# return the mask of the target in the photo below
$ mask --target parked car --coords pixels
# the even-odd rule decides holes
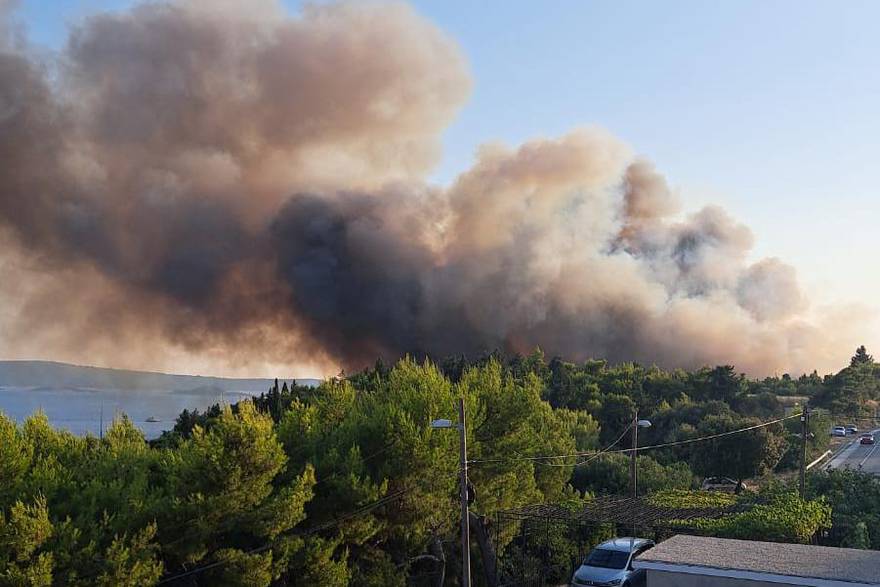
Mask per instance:
[[[843,426],[835,426],[832,430],[832,431],[831,435],[837,437],[844,437],[847,435],[846,428]]]
[[[852,425],[848,425],[847,427],[846,425],[846,433],[849,434],[856,434],[860,431],[859,430],[856,426]]]
[[[612,539],[597,546],[586,558],[583,563],[575,572],[570,583],[571,587],[639,587],[645,584],[645,570],[633,570],[632,565],[633,558],[654,546],[654,542],[646,539],[626,537]]]
[[[865,445],[871,445],[875,444],[875,439],[873,434],[869,433],[864,433],[860,438],[860,444]]]
[[[738,484],[736,480],[726,477],[709,477],[704,479],[701,485],[701,489],[707,491],[720,491],[734,493],[737,491]],[[744,481],[739,488],[742,490],[751,489]]]

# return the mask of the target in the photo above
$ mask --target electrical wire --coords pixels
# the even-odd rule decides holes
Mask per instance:
[[[547,463],[536,461],[536,464],[543,466],[564,467],[574,467],[581,466],[590,462],[601,456],[610,452],[620,452],[618,451],[611,451],[612,448],[618,444],[633,427],[634,422],[631,422],[616,440],[606,447],[582,460],[572,464],[562,463]]]
[[[403,489],[365,505],[360,508],[326,523],[309,529],[303,532],[288,532],[282,533],[266,544],[244,551],[245,556],[265,551],[273,547],[275,542],[280,538],[294,536],[298,537],[311,535],[339,525],[349,520],[362,515],[394,501],[407,493],[408,489]],[[161,585],[171,583],[180,579],[223,566],[231,561],[220,560],[160,580],[156,585]]]
[[[789,416],[743,428],[698,438],[688,439],[666,443],[633,448],[621,449],[615,452],[623,453],[663,448],[710,440],[761,428],[785,421],[793,418],[800,417],[803,413],[797,413]]]
[[[180,534],[177,538],[161,545],[164,550],[190,538],[186,533],[181,533],[180,530],[188,529],[192,523],[196,522],[199,518],[195,518],[187,521],[171,525],[170,530],[167,525],[159,527],[160,531],[166,534]],[[381,448],[361,458],[361,462],[366,462],[384,453],[393,447],[398,442],[396,436],[392,441]],[[323,483],[327,483],[339,477],[344,472],[337,470],[331,474],[317,479],[312,488],[319,486]],[[221,524],[214,531],[225,531],[228,529]],[[227,524],[235,524],[238,520],[232,519]]]
[[[612,450],[634,426],[632,421],[613,442],[599,451],[582,452],[562,455],[550,455],[527,457],[470,460],[468,464],[526,461],[532,461],[541,466],[576,467],[584,465],[606,454],[623,454],[638,450],[650,450],[706,441],[741,433],[773,425],[793,418],[800,417],[803,413],[797,413],[789,416],[743,428],[702,437],[646,446],[642,447]],[[244,552],[247,555],[259,553],[270,549],[279,538],[291,536],[308,536],[329,529],[394,501],[406,493],[408,489],[402,489],[351,512],[303,532],[290,532],[281,533],[272,541]],[[166,578],[159,581],[157,585],[169,584],[180,579],[226,565],[229,561],[216,561]],[[573,457],[588,457],[575,463],[546,463],[541,461]],[[394,443],[392,443],[367,456],[364,460],[375,457],[389,449]],[[336,476],[331,475],[326,481]]]
[[[612,450],[633,427],[633,421],[627,426],[615,441],[599,451],[587,451],[568,454],[468,460],[468,464],[531,461],[540,466],[573,467],[582,466],[605,454],[625,454],[635,450],[640,451],[671,447],[706,441],[741,433],[773,425],[803,415],[798,413],[792,415],[747,427],[702,437],[640,447]],[[402,489],[328,522],[303,532],[288,531],[280,534],[272,541],[244,552],[244,554],[255,554],[270,549],[279,538],[291,536],[307,536],[329,529],[394,501],[406,493],[409,489]],[[189,576],[223,566],[231,561],[216,561],[166,578],[159,581],[157,585],[167,584]],[[547,463],[542,461],[572,458],[588,457],[575,463]],[[390,449],[394,442],[367,456],[363,460],[368,460]],[[326,482],[336,477],[336,473],[322,480]]]
[[[467,464],[476,464],[523,461],[534,461],[538,464],[550,466],[573,466],[570,464],[557,464],[541,463],[538,461],[577,457],[592,456],[604,453],[612,448],[623,439],[623,438],[633,425],[631,421],[618,438],[608,446],[599,451],[593,450],[567,454],[555,455],[531,456],[526,457],[520,456],[512,458],[503,458],[479,459],[469,460]]]
[[[618,443],[631,428],[632,422],[616,441],[607,447],[599,451],[590,451],[559,455],[551,455],[486,459],[479,459],[468,461],[468,464],[476,464],[502,462],[537,461],[587,456],[589,459],[574,464],[570,463],[566,464],[539,463],[544,466],[579,466],[601,455],[610,453],[615,454],[631,453],[634,449],[638,451],[655,449],[711,440],[768,426],[793,418],[800,417],[803,413],[798,413],[766,422],[743,428],[707,436],[641,447],[610,450],[609,449]]]
[[[190,527],[199,518],[195,518],[170,525],[157,525],[158,531],[167,534],[181,534],[175,539],[159,545],[161,549],[167,549],[177,544],[190,538],[186,533],[181,533],[181,531]],[[384,453],[393,447],[397,442],[397,438],[393,438],[391,442],[385,445],[381,448],[361,458],[361,462],[366,462]],[[326,483],[338,477],[342,472],[338,470],[328,476],[318,479],[312,487],[316,487],[322,483]],[[215,530],[215,532],[224,532],[229,528],[225,527],[238,521],[233,519],[225,524],[220,524]],[[102,571],[79,577],[79,579],[84,580],[94,579],[98,577]],[[313,533],[323,528],[319,528],[312,531]],[[162,583],[164,581],[160,581],[157,585]],[[346,520],[342,519],[339,523]]]

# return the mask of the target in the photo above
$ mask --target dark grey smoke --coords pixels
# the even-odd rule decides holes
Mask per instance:
[[[775,259],[748,263],[752,234],[716,207],[682,218],[677,197],[654,167],[602,130],[580,129],[560,138],[533,140],[514,150],[498,145],[483,147],[474,166],[447,188],[432,187],[422,180],[439,156],[440,134],[466,98],[471,82],[456,45],[404,4],[347,3],[305,7],[302,16],[288,17],[275,1],[253,3],[159,2],[144,4],[123,13],[96,15],[73,30],[67,49],[55,60],[36,59],[6,17],[0,30],[0,239],[0,264],[8,278],[0,291],[11,311],[0,316],[4,331],[0,351],[17,354],[33,350],[75,360],[99,354],[126,365],[165,361],[174,350],[232,366],[290,363],[357,368],[379,357],[393,358],[407,352],[440,355],[500,348],[524,352],[536,347],[575,359],[596,356],[684,366],[730,360],[755,373],[824,364],[837,350],[826,339],[803,342],[814,329],[802,316],[807,306],[792,269]]]

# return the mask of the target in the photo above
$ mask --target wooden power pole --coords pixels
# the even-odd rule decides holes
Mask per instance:
[[[632,425],[632,440],[631,461],[630,465],[631,471],[631,490],[633,499],[638,497],[637,480],[637,456],[639,419],[638,421],[638,412],[636,409]]]
[[[464,399],[459,397],[459,419],[460,445],[461,519],[462,563],[462,587],[471,587],[470,566],[469,521],[468,488],[467,465],[466,430],[466,425],[464,403]]]
[[[801,498],[805,500],[805,479],[807,458],[809,431],[809,423],[810,413],[809,406],[805,406],[800,419],[801,421],[801,433],[802,445],[800,465],[799,490]]]

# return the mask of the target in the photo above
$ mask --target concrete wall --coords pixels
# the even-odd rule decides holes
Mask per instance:
[[[786,583],[773,583],[762,581],[716,577],[652,570],[647,570],[647,587],[784,587]]]

